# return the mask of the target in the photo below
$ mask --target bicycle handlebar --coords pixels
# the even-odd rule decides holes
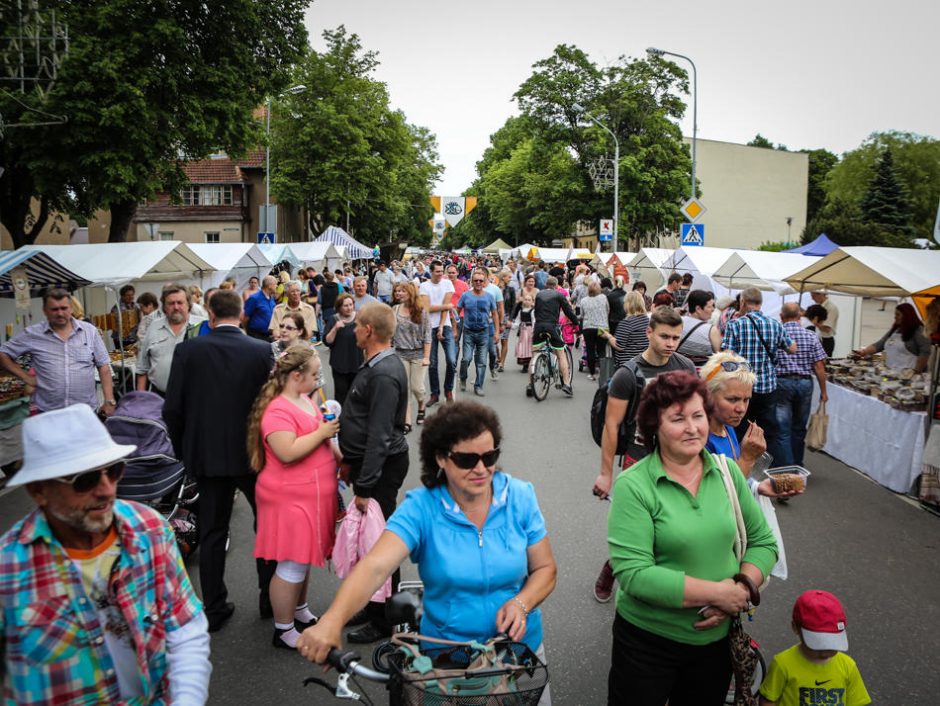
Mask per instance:
[[[361,658],[359,654],[353,651],[348,651],[344,652],[338,649],[334,648],[329,651],[327,658],[327,662],[341,674],[352,674],[379,683],[386,683],[390,679],[389,675],[361,665]]]

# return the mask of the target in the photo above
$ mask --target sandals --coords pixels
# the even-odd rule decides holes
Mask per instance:
[[[425,422],[425,410],[421,409],[417,412],[416,419],[416,424],[421,425]]]

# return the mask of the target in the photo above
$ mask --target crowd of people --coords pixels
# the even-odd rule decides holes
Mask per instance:
[[[481,641],[502,631],[548,661],[541,606],[556,586],[557,567],[534,486],[500,469],[502,427],[496,411],[480,403],[513,356],[522,373],[528,371],[536,348],[547,345],[558,357],[564,395],[575,395],[565,349],[580,349],[583,374],[607,393],[594,495],[610,502],[607,552],[592,594],[602,604],[615,598],[608,704],[722,704],[733,671],[729,631],[734,618],[758,602],[768,576],[786,577],[786,560],[772,505],[804,492],[755,477],[771,454],[776,465],[801,465],[814,378],[826,400],[826,341],[836,335],[837,310],[822,293],[806,311],[786,303],[778,319],[764,315],[760,290],[746,289],[733,301],[719,301],[676,273],[651,298],[644,283],[606,277],[584,263],[569,267],[444,254],[319,272],[309,268],[251,279],[242,293],[229,284],[203,292],[169,284],[153,302],[122,290],[120,307],[138,311],[136,391],[163,396],[163,418],[174,448],[198,486],[200,600],[196,596],[166,521],[149,508],[116,498],[124,460],[134,448],[113,443],[98,418],[113,415],[116,401],[108,355],[98,329],[74,317],[68,291],[51,289],[43,299],[46,319],[0,347],[0,365],[25,381],[37,413],[23,424],[25,462],[8,484],[24,486],[38,507],[0,540],[0,594],[7,700],[23,704],[121,701],[205,703],[210,672],[208,634],[221,630],[236,611],[225,586],[226,546],[236,489],[254,511],[259,614],[273,623],[272,644],[318,662],[342,642],[369,644],[391,635],[381,587],[398,584],[400,563],[410,557],[425,585],[421,634],[450,640]],[[800,691],[814,680],[845,705],[870,702],[856,665],[846,656],[845,615],[834,595],[812,589],[801,595],[792,613],[799,644],[774,659],[761,691],[765,704],[804,703]],[[377,528],[375,542],[344,581],[323,616],[314,616],[306,599],[312,566],[324,567],[333,550],[345,485],[352,489],[349,507]],[[889,348],[917,359],[920,338],[901,305],[895,328],[870,349]],[[419,425],[420,488],[398,497],[409,471],[409,437]],[[531,388],[530,378],[519,375],[519,393]],[[31,353],[31,371],[17,362]]]

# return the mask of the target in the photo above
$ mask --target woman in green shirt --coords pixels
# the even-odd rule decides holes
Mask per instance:
[[[740,471],[728,461],[747,532],[747,550],[740,564],[734,555],[736,524],[721,472],[714,458],[704,449],[709,433],[708,415],[713,405],[703,381],[686,372],[670,372],[646,383],[637,414],[637,427],[651,453],[615,480],[608,532],[611,565],[619,584],[607,704],[653,706],[705,706],[723,704],[731,676],[728,636],[729,616],[747,609],[750,591],[761,585],[777,560],[776,542]]]

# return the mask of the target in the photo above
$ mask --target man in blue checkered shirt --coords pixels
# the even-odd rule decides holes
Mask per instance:
[[[775,363],[780,350],[796,353],[797,345],[788,335],[780,322],[767,317],[760,311],[762,304],[762,293],[755,288],[747,288],[740,293],[742,315],[728,323],[721,345],[722,350],[730,349],[747,360],[756,377],[752,395],[746,415],[737,428],[736,433],[740,441],[752,421],[756,423],[763,429],[768,448],[773,448],[778,439],[778,426],[776,421],[775,398],[777,379]]]
[[[814,376],[819,383],[821,401],[827,401],[825,362],[827,355],[817,335],[800,325],[800,310],[797,303],[784,303],[780,315],[784,330],[797,345],[797,351],[793,354],[782,352],[777,356],[776,369],[778,384],[775,409],[779,433],[776,444],[768,449],[775,459],[775,465],[802,465],[804,457],[804,443],[811,406]]]

